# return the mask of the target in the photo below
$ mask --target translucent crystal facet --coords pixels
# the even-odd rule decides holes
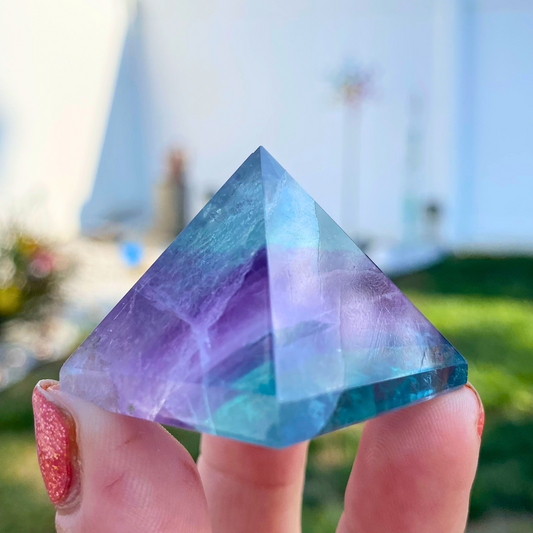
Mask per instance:
[[[262,146],[251,155],[61,368],[61,388],[115,412],[275,447],[289,445],[436,395],[466,383],[467,363],[461,355],[266,151]]]

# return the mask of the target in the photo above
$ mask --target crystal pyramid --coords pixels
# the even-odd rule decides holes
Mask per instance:
[[[274,447],[283,447],[431,397],[466,383],[467,363],[457,351],[292,178],[262,146],[250,156],[68,360],[61,369],[61,388],[111,411]]]

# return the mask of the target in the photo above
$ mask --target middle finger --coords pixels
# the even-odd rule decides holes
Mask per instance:
[[[220,533],[301,533],[301,506],[307,454],[307,442],[302,443],[282,449],[273,449],[231,440],[216,436],[204,434],[202,438],[201,453],[198,464],[207,499],[214,531]]]

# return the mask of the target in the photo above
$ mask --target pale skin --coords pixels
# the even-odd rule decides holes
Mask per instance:
[[[126,416],[113,414],[56,389],[50,391],[71,413],[75,421],[81,460],[81,492],[77,500],[57,509],[56,523],[59,533],[301,533],[301,509],[307,450],[306,442],[279,451],[203,434],[200,457],[197,465],[182,445],[158,424]],[[448,394],[374,419],[366,423],[345,494],[344,511],[337,528],[337,533],[463,533],[466,526],[469,497],[477,465],[483,416],[480,398],[470,385]]]

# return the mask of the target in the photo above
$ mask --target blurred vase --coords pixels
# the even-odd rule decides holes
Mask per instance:
[[[185,156],[181,150],[172,150],[169,155],[168,160],[168,172],[166,178],[157,185],[155,193],[155,223],[154,232],[159,239],[166,242],[171,241],[179,234],[186,224],[186,197],[185,174]]]

